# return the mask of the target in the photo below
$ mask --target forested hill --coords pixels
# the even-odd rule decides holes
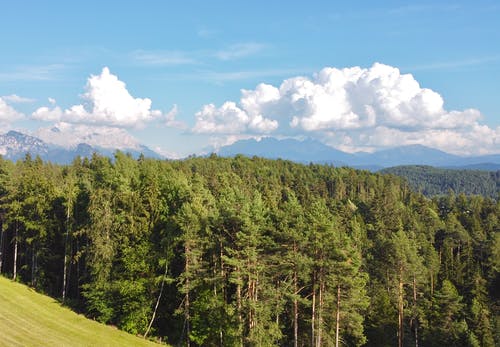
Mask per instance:
[[[427,166],[398,166],[381,170],[380,173],[391,174],[405,178],[413,189],[427,196],[435,196],[448,194],[450,190],[457,194],[462,193],[468,195],[481,195],[497,199],[500,193],[500,171],[495,172],[475,170],[462,170],[438,168]]]
[[[135,334],[154,336],[178,346],[361,346],[413,345],[430,346],[493,346],[499,342],[500,203],[482,196],[448,195],[431,200],[413,191],[399,177],[320,165],[303,165],[285,161],[237,156],[233,158],[192,158],[180,161],[163,161],[141,158],[137,160],[118,152],[113,160],[96,155],[89,160],[76,160],[70,166],[58,166],[28,157],[16,163],[0,160],[1,234],[0,270],[3,275],[15,278],[57,298],[90,317]]]

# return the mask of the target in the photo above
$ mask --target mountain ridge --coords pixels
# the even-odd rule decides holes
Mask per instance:
[[[59,145],[48,143],[37,137],[13,130],[10,131],[0,136],[0,154],[3,158],[15,161],[22,159],[29,153],[33,156],[38,156],[43,160],[59,164],[68,164],[72,162],[75,157],[90,158],[95,153],[107,156],[111,158],[118,148],[105,148],[96,146],[92,146],[86,143],[80,143],[75,146],[68,148]],[[163,157],[146,146],[141,145],[139,148],[130,148],[118,149],[124,152],[129,153],[134,157],[138,157],[142,154],[148,157],[157,158],[159,159]]]
[[[426,165],[454,169],[461,169],[493,171],[500,170],[500,154],[495,154],[465,157],[452,154],[436,149],[417,144],[396,147],[382,150],[372,153],[365,152],[347,153],[310,138],[301,141],[289,138],[285,139],[278,139],[271,137],[264,137],[258,141],[254,139],[240,140],[230,145],[221,147],[215,153],[220,156],[229,157],[240,154],[248,156],[258,156],[270,159],[283,159],[306,164],[310,163],[327,164],[338,166],[349,166],[354,168],[375,171],[391,167],[405,165]],[[94,152],[111,158],[117,150],[130,154],[136,158],[141,155],[158,159],[164,159],[165,157],[144,145],[138,145],[133,148],[106,148],[83,143],[67,148],[63,146],[47,142],[37,137],[13,130],[11,130],[0,136],[0,155],[6,159],[14,161],[24,158],[27,152],[44,160],[59,164],[70,164],[76,156],[90,158]]]
[[[239,154],[250,156],[256,155],[271,159],[282,159],[305,163],[315,163],[332,164],[338,166],[348,166],[375,171],[389,167],[404,165],[426,165],[440,167],[445,167],[461,169],[465,167],[473,168],[482,167],[490,171],[494,171],[500,168],[500,154],[464,157],[452,154],[433,148],[418,144],[401,146],[370,153],[365,152],[347,153],[326,145],[318,141],[310,139],[303,141],[288,139],[279,140],[274,138],[266,137],[258,141],[254,139],[242,140],[220,148],[217,154],[221,156],[233,156]]]

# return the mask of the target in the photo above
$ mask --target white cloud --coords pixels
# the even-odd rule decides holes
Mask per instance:
[[[8,124],[21,119],[24,118],[24,115],[16,110],[14,108],[7,104],[3,97],[0,97],[0,124],[3,125]]]
[[[174,128],[182,129],[186,129],[187,125],[183,122],[176,119],[177,116],[179,112],[178,107],[175,103],[172,108],[169,112],[164,115],[165,123],[166,126]]]
[[[244,134],[239,134],[241,135],[215,136],[210,137],[208,141],[209,145],[209,150],[201,154],[209,154],[213,152],[216,152],[222,147],[230,145],[238,141],[243,140],[254,139],[260,141],[264,136]]]
[[[437,92],[420,86],[411,74],[401,74],[398,68],[376,63],[370,68],[355,67],[340,69],[326,67],[312,77],[295,77],[284,80],[279,87],[259,83],[255,90],[242,90],[239,102],[226,101],[220,108],[210,104],[203,107],[196,115],[196,123],[192,131],[201,133],[236,135],[249,134],[271,134],[275,136],[295,136],[304,135],[317,138],[338,148],[351,151],[368,150],[416,143],[431,146],[457,154],[487,153],[498,152],[499,131],[480,124],[481,113],[474,109],[448,111],[444,107],[444,100]]]
[[[487,126],[478,124],[461,129],[424,129],[416,131],[404,131],[399,129],[380,126],[373,129],[346,133],[337,133],[325,139],[327,143],[342,150],[349,152],[353,152],[361,150],[370,152],[380,148],[394,147],[404,145],[419,144],[440,149],[446,152],[461,155],[480,155],[494,153],[499,153],[500,143],[500,127],[493,129]]]
[[[270,133],[278,127],[278,121],[267,119],[258,114],[250,114],[236,105],[234,102],[227,102],[218,108],[214,104],[205,105],[202,110],[196,113],[196,123],[193,130],[196,133],[238,134],[247,132],[264,133]]]
[[[7,71],[0,71],[0,81],[45,81],[57,79],[60,72],[67,68],[61,64],[52,64],[50,65],[36,65],[18,66],[11,68]]]
[[[109,69],[105,67],[100,75],[95,76],[93,75],[89,78],[86,86],[86,90],[82,97],[84,101],[84,104],[75,105],[64,111],[55,105],[53,108],[43,107],[36,110],[32,115],[33,119],[48,121],[61,121],[72,123],[102,125],[121,127],[141,127],[146,123],[162,116],[162,112],[158,110],[151,110],[151,100],[148,98],[134,98],[128,91],[125,83],[118,79],[118,77],[110,73]]]
[[[179,153],[168,150],[166,150],[160,147],[156,147],[155,146],[154,151],[164,158],[173,159],[181,159],[185,157],[185,156],[179,154]]]
[[[215,56],[219,59],[225,61],[237,59],[242,58],[256,54],[263,50],[266,46],[264,44],[249,42],[251,43],[240,43],[232,45],[226,48],[215,53]]]
[[[9,103],[31,103],[35,101],[35,99],[23,97],[19,96],[15,94],[10,94],[12,95],[2,96],[3,100]]]
[[[53,108],[45,107],[45,106],[39,108],[33,112],[32,117],[33,118],[38,120],[49,121],[59,121],[65,117],[64,113],[59,106],[54,106]]]
[[[90,145],[104,148],[119,149],[139,149],[139,142],[124,129],[105,126],[91,126],[83,124],[73,124],[60,122],[52,126],[38,129],[34,135],[48,143],[58,145],[67,148],[73,148],[82,142]]]
[[[191,56],[187,52],[179,51],[146,51],[140,50],[132,53],[131,55],[133,60],[145,65],[160,66],[180,65],[197,64],[197,60]]]

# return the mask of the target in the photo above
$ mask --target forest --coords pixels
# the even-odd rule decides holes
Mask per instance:
[[[170,161],[137,158],[117,151],[113,159],[97,155],[61,167],[29,156],[15,163],[0,159],[0,271],[2,275],[27,284],[91,318],[138,335],[179,346],[500,346],[500,202],[489,197],[451,193],[431,199],[412,189],[402,178],[346,168],[240,156],[225,159],[217,156]]]
[[[455,169],[438,168],[430,166],[414,165],[402,166],[393,167],[381,170],[380,172],[386,174],[392,174],[403,177],[407,180],[411,188],[427,196],[447,195],[451,190],[456,194],[462,193],[466,195],[481,195],[497,199],[500,194],[500,171],[485,171],[477,170]]]

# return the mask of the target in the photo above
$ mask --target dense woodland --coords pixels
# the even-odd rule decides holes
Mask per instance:
[[[89,159],[76,159],[70,166],[57,166],[28,156],[19,162],[0,161],[1,230],[0,267],[2,274],[33,286],[92,318],[134,333],[185,346],[490,346],[499,345],[500,203],[490,198],[450,194],[432,200],[412,191],[402,178],[322,165],[301,165],[286,161],[244,157],[222,158],[215,156],[174,161],[139,159],[117,152],[113,160],[96,155]]]
[[[407,180],[411,188],[427,196],[447,195],[451,190],[456,194],[462,193],[466,195],[480,195],[490,197],[495,199],[499,197],[500,191],[500,171],[462,170],[439,168],[428,166],[421,166],[413,165],[411,166],[398,166],[381,170],[381,173],[385,173],[392,174],[403,177]]]

